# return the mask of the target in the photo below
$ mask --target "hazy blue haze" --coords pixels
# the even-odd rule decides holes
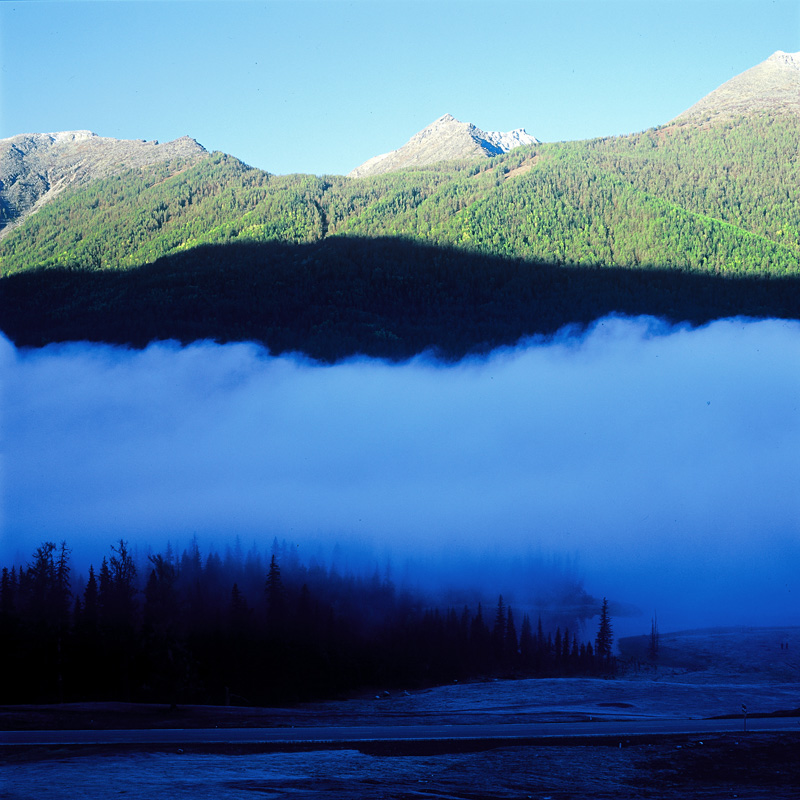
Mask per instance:
[[[0,367],[3,377],[3,560],[27,560],[38,542],[64,539],[97,561],[116,537],[161,546],[168,539],[185,543],[194,533],[221,546],[238,534],[245,543],[286,537],[310,548],[314,542],[359,541],[380,562],[390,554],[395,565],[413,553],[439,565],[490,556],[498,562],[538,553],[577,558],[590,592],[658,611],[663,630],[695,623],[800,621],[800,322],[725,320],[698,329],[669,328],[654,319],[606,319],[581,336],[563,334],[446,367],[424,355],[399,366],[361,358],[327,367],[296,357],[273,357],[255,345],[155,344],[142,351],[75,343],[22,352],[0,339]]]

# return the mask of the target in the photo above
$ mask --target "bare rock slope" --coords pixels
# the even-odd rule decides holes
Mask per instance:
[[[777,51],[767,59],[726,82],[677,117],[672,122],[692,122],[749,115],[763,111],[794,113],[800,117],[800,52],[792,53]]]
[[[69,131],[65,132],[24,134],[0,140],[0,238],[66,188],[120,173],[128,169],[141,167],[178,158],[198,158],[206,155],[207,151],[193,139],[185,137],[163,144],[154,141],[132,140],[121,140],[99,136],[89,131]]]
[[[416,134],[401,148],[370,159],[349,173],[349,177],[362,177],[400,170],[406,168],[426,165],[447,160],[471,158],[487,158],[503,153],[522,145],[537,144],[538,140],[523,129],[518,129],[508,132],[486,132],[469,123],[460,122],[451,115],[446,114]]]

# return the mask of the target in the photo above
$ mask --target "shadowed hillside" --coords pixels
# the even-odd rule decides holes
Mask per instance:
[[[800,318],[800,277],[725,277],[672,270],[563,266],[436,247],[400,239],[333,237],[309,245],[272,242],[202,246],[124,271],[53,268],[13,274],[2,279],[0,301],[3,330],[17,346],[40,346],[51,342],[76,340],[99,341],[142,347],[154,340],[174,339],[184,342],[207,338],[222,342],[252,340],[264,343],[273,353],[301,351],[318,360],[333,361],[357,354],[401,360],[431,348],[448,360],[514,343],[524,336],[553,333],[568,324],[586,325],[607,314],[650,315],[697,324],[728,316]]]

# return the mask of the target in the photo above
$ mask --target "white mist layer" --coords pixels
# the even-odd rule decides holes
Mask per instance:
[[[578,555],[591,591],[659,610],[661,629],[674,625],[800,621],[800,323],[778,321],[720,321],[699,329],[668,328],[651,319],[601,320],[587,335],[538,341],[447,367],[423,356],[402,366],[362,359],[334,366],[319,366],[294,357],[271,357],[255,345],[155,344],[143,351],[76,344],[20,352],[0,338],[3,385],[3,563],[28,557],[41,540],[65,540],[77,549],[91,542],[99,559],[119,537],[155,545],[197,534],[220,544],[238,534],[244,541],[356,539],[395,557],[494,552],[506,556],[540,551]]]

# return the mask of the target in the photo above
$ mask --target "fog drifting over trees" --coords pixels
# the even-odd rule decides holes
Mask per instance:
[[[341,543],[382,566],[389,560],[400,571],[410,557],[431,585],[479,581],[481,563],[512,571],[515,563],[538,554],[577,562],[588,592],[641,607],[638,631],[646,634],[654,608],[662,630],[709,624],[800,623],[800,491],[800,326],[797,322],[723,320],[698,329],[670,328],[655,320],[605,318],[584,334],[567,333],[446,366],[424,355],[399,366],[361,358],[325,367],[298,357],[272,357],[257,345],[154,344],[142,351],[74,344],[19,351],[0,339],[3,405],[3,563],[26,563],[39,542],[68,540],[77,565],[94,559],[118,538],[159,549],[168,539],[180,546],[195,536],[208,543],[290,540],[311,551]]]

